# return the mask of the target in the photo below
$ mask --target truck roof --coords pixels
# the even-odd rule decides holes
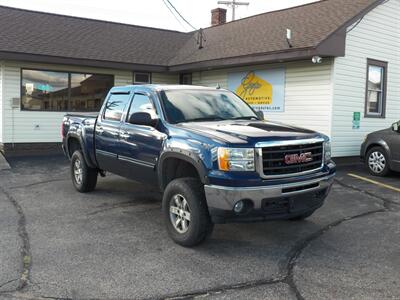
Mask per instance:
[[[208,87],[192,85],[178,85],[158,84],[148,84],[144,85],[133,85],[121,86],[113,87],[110,92],[116,93],[120,92],[121,93],[127,93],[131,91],[136,88],[143,88],[152,89],[157,91],[166,90],[225,90],[215,87]]]

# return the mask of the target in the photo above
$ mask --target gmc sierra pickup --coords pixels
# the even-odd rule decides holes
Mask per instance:
[[[140,182],[154,185],[163,192],[162,208],[168,233],[175,242],[184,246],[195,246],[211,234],[215,223],[280,219],[300,220],[308,217],[322,205],[330,190],[336,168],[331,159],[329,139],[325,135],[308,130],[266,121],[240,98],[227,90],[192,86],[145,85],[139,86],[113,87],[109,93],[98,115],[67,114],[62,121],[63,150],[71,161],[71,173],[73,185],[80,192],[89,192],[95,189],[98,175],[105,176],[106,171]]]

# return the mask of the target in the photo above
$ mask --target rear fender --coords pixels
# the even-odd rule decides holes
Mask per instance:
[[[66,143],[66,152],[69,158],[71,158],[72,154],[70,151],[69,146],[72,139],[77,140],[80,145],[81,150],[85,160],[88,166],[92,168],[97,168],[97,164],[90,158],[89,149],[87,149],[86,145],[82,136],[78,134],[75,132],[71,132],[67,134]]]

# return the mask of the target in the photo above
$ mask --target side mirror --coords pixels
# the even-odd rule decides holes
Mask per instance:
[[[158,120],[157,119],[153,119],[150,113],[146,112],[136,112],[131,115],[128,121],[131,124],[140,125],[149,126],[153,127],[156,126]]]
[[[264,120],[264,113],[261,111],[256,111],[256,114],[260,120]]]
[[[400,121],[395,123],[392,125],[392,127],[393,131],[398,132],[400,132],[400,128],[399,124],[400,126]]]

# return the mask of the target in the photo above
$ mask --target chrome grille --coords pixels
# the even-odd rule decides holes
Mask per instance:
[[[314,142],[301,144],[297,143],[293,145],[288,144],[274,145],[263,147],[259,150],[260,158],[262,161],[262,175],[266,178],[272,178],[287,177],[301,173],[309,173],[321,169],[323,162],[323,141],[316,141]],[[307,153],[309,157],[312,157],[312,161],[302,163],[298,162],[291,164],[286,164],[285,159],[286,155],[299,155],[297,156]]]

